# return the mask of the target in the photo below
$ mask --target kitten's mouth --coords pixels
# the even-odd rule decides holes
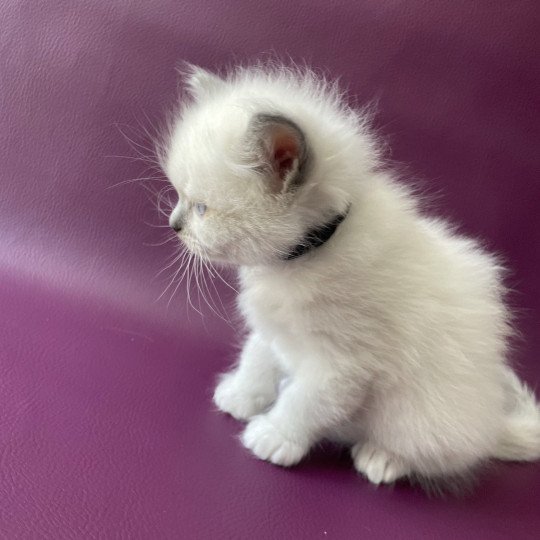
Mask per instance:
[[[187,237],[178,238],[180,241],[187,250],[194,255],[204,260],[214,261],[218,261],[222,255],[214,252],[215,251],[204,247],[199,242],[192,238]]]

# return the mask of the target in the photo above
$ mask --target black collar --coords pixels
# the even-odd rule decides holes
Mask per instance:
[[[339,214],[321,226],[310,229],[304,236],[301,242],[291,249],[287,254],[283,255],[283,260],[293,260],[303,255],[309,251],[322,245],[328,241],[334,234],[338,227],[347,216],[349,212],[350,206],[343,213]]]

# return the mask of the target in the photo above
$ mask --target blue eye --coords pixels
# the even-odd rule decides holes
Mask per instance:
[[[207,206],[203,203],[196,203],[195,207],[198,214],[202,217],[205,213],[207,209]]]

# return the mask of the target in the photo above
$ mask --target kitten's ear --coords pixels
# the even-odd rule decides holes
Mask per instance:
[[[213,93],[217,91],[225,85],[225,81],[218,76],[200,67],[185,62],[180,70],[179,70],[183,77],[186,85],[191,95],[197,99],[209,96]]]
[[[298,186],[302,183],[308,159],[308,151],[305,136],[299,127],[293,122],[282,116],[266,114],[258,114],[251,121],[249,132],[251,143],[255,142],[257,157],[263,171],[268,177],[270,188],[275,192],[283,192]]]

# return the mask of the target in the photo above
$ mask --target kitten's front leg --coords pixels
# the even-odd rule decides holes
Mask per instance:
[[[268,343],[256,333],[252,333],[249,337],[242,351],[239,364],[234,370],[223,375],[215,390],[214,397],[214,402],[220,410],[230,414],[239,420],[246,420],[262,412],[273,403],[276,398],[280,375],[277,360]]]
[[[342,423],[347,421],[361,405],[363,394],[363,384],[356,385],[342,377],[313,368],[312,372],[307,375],[300,373],[281,393],[274,407],[267,413],[253,418],[248,424],[242,436],[242,443],[258,457],[278,465],[289,466],[296,464],[307,454],[311,446]]]

